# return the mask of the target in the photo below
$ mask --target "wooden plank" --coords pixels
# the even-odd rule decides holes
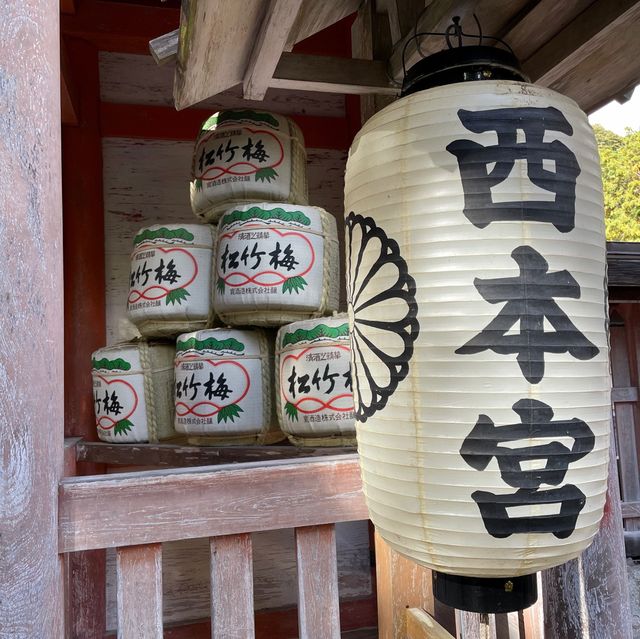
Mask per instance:
[[[612,402],[616,404],[619,403],[632,403],[638,401],[638,389],[635,387],[620,387],[612,389]]]
[[[75,0],[60,0],[60,12],[64,14],[71,14],[75,13]]]
[[[267,446],[202,447],[165,444],[110,444],[102,442],[87,442],[81,441],[75,448],[78,460],[118,466],[147,466],[176,468],[257,461],[352,454],[357,451],[354,447],[338,448],[300,448],[285,445]]]
[[[180,110],[193,105],[204,99],[230,88],[243,81],[244,73],[268,3],[260,0],[191,0],[187,3],[182,3],[180,22],[180,38],[175,70],[174,89],[175,108]]]
[[[61,482],[59,494],[60,552],[203,537],[367,519],[368,515],[361,489],[360,473],[357,456],[346,455],[318,460],[294,460],[189,469],[160,470],[134,473],[66,479]]]
[[[158,543],[149,545],[125,547],[118,548],[116,558],[118,617],[118,639],[163,639],[162,604],[162,546]]]
[[[426,610],[440,624],[451,633],[455,632],[455,618],[453,609],[442,604],[433,597],[432,574],[430,570],[412,562],[391,549],[376,532],[375,538],[377,595],[378,599],[378,623],[380,639],[404,639],[406,632],[406,617],[405,612],[407,608],[420,608]]]
[[[474,613],[460,610],[456,610],[456,619],[457,639],[477,638],[480,639],[496,639],[496,628],[495,615],[484,613]]]
[[[166,107],[102,103],[100,109],[102,132],[104,137],[111,137],[139,139],[174,140],[194,140],[203,121],[211,115],[210,111],[202,109],[193,109],[177,112],[172,108]],[[349,141],[346,121],[342,118],[330,118],[302,115],[289,116],[300,125],[308,148],[339,149],[348,149]]]
[[[260,30],[252,50],[243,78],[243,94],[245,99],[252,100],[263,100],[281,55],[286,45],[290,31],[304,0],[271,0],[264,16]]]
[[[544,639],[544,593],[541,573],[537,573],[538,596],[538,600],[530,607],[518,613],[519,621],[519,639]]]
[[[629,502],[623,501],[621,504],[621,511],[623,519],[631,518],[640,517],[640,501]]]
[[[79,122],[79,116],[78,91],[71,73],[67,51],[63,39],[60,46],[60,63],[61,67],[60,82],[61,116],[62,124],[71,125],[77,125]]]
[[[619,492],[616,469],[614,447],[610,451],[609,481],[604,514],[599,531],[591,545],[578,558],[559,566],[543,572],[544,610],[545,637],[588,637],[592,639],[632,639],[630,606]]]
[[[298,585],[298,612],[300,639],[338,639],[340,635],[339,605],[335,526],[329,523],[328,525],[297,528],[295,532]]]
[[[179,36],[179,28],[168,33],[153,39],[149,41],[149,51],[157,65],[162,65],[167,64],[171,62],[175,62],[177,55]]]
[[[637,14],[637,0],[618,0],[614,2],[607,0],[596,0],[529,58],[523,62],[523,69],[533,81],[544,86],[550,86],[570,69],[595,50],[608,36],[613,29],[626,23]]]
[[[253,594],[253,570],[251,537],[248,533],[228,536],[215,537],[210,540],[211,550],[211,635],[213,639],[254,639],[255,633]]]
[[[64,588],[62,558],[58,556],[56,538],[57,519],[56,486],[63,472],[63,304],[62,231],[60,167],[60,45],[58,29],[60,4],[58,0],[6,0],[0,3],[0,57],[2,92],[0,106],[0,200],[2,204],[2,232],[6,240],[1,273],[2,311],[0,319],[0,472],[2,491],[0,511],[0,633],[5,637],[44,637],[55,639],[64,637]],[[33,338],[25,349],[26,336]]]
[[[418,608],[406,608],[406,617],[407,639],[455,639],[452,635],[423,610]]]
[[[398,89],[391,85],[388,78],[385,62],[376,60],[364,60],[290,53],[283,53],[269,86],[276,88],[306,91],[315,91],[364,95],[369,94],[394,95],[398,94]]]
[[[425,7],[425,0],[388,0],[387,3],[389,26],[392,44],[398,43],[414,26],[419,15]]]

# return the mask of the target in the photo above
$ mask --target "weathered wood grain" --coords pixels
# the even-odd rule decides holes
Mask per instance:
[[[623,518],[631,518],[640,517],[640,501],[636,501],[634,502],[621,502],[621,511]]]
[[[149,51],[157,65],[163,65],[176,60],[179,37],[179,28],[175,30],[153,39],[149,41]]]
[[[496,630],[495,615],[484,613],[474,613],[460,610],[456,610],[456,617],[457,639],[467,639],[467,637],[475,639],[496,639]]]
[[[211,557],[211,639],[254,639],[255,630],[253,596],[253,570],[251,537],[248,533],[229,536],[216,537],[210,539]]]
[[[34,637],[63,638],[64,623],[62,559],[57,555],[56,530],[57,526],[56,485],[63,472],[63,275],[62,254],[60,82],[58,17],[60,9],[59,0],[6,0],[0,4],[0,177],[1,224],[4,241],[0,285],[0,515],[0,633],[5,637]]]
[[[368,515],[361,489],[360,472],[356,455],[319,460],[290,460],[283,462],[250,463],[239,466],[223,466],[168,470],[66,479],[60,483],[59,499],[61,552],[231,534],[366,519]]]
[[[173,107],[173,69],[171,65],[158,67],[149,56],[101,51],[100,56],[101,98],[103,102],[131,104],[143,104]],[[247,101],[243,99],[242,84],[238,85],[198,104],[199,108],[208,109],[212,112],[228,108],[254,108],[263,109],[287,115],[303,113],[312,116],[335,117],[344,117],[345,109],[344,95],[314,92],[294,92],[285,90],[269,89],[263,101]]]
[[[418,608],[406,608],[406,635],[407,639],[455,639],[450,633],[439,624],[427,613],[423,610]]]
[[[590,547],[578,558],[552,569],[543,572],[544,610],[545,637],[588,637],[592,639],[632,639],[631,620],[619,491],[615,460],[615,451],[612,445],[610,458],[609,481],[604,516],[599,531]]]
[[[405,612],[407,608],[420,608],[426,610],[440,624],[450,632],[455,632],[455,619],[453,609],[440,603],[433,595],[432,574],[430,570],[412,562],[391,549],[376,532],[375,539],[376,561],[376,575],[378,602],[378,623],[380,639],[404,639],[406,631],[406,619]]]
[[[298,601],[298,612],[300,639],[339,639],[340,633],[339,604],[335,528],[331,523],[327,525],[297,528],[295,532],[299,600]]]
[[[271,0],[262,21],[259,32],[252,49],[243,79],[243,98],[253,100],[263,100],[278,62],[288,40],[289,34],[304,0]]]
[[[162,548],[160,544],[117,548],[116,557],[118,624],[118,639],[163,639],[162,604]]]
[[[305,0],[290,31],[289,36],[285,50],[290,51],[294,44],[326,28],[357,10],[363,0],[341,0],[338,2],[318,2],[315,0]]]

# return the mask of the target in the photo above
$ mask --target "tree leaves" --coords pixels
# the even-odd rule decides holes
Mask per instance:
[[[265,180],[270,183],[272,179],[273,181],[278,175],[274,168],[266,167],[258,170],[255,174],[255,181],[260,181],[264,182]]]
[[[123,435],[127,434],[131,431],[134,426],[132,422],[128,419],[124,419],[116,423],[114,427],[114,435]]]
[[[288,417],[292,420],[298,421],[298,410],[292,403],[288,402],[287,401],[284,407],[286,413]]]
[[[232,422],[243,412],[242,408],[236,404],[232,404],[223,407],[218,411],[217,418],[218,423],[223,421],[226,423],[228,419]]]
[[[599,149],[602,173],[605,211],[606,236],[608,241],[640,241],[640,131],[627,130],[627,135],[620,136],[596,124],[594,130]]]
[[[168,305],[170,304],[175,305],[175,303],[181,304],[190,294],[185,288],[180,288],[169,291],[165,299],[165,304]]]
[[[217,282],[216,283],[216,287],[219,293],[223,294],[225,291],[225,282],[222,278],[218,278]]]
[[[303,277],[299,276],[295,276],[285,280],[282,286],[282,292],[284,293],[289,292],[291,295],[293,292],[298,293],[306,288],[307,282]]]

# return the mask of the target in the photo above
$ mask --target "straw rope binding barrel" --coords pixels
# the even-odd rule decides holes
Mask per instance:
[[[306,153],[303,136],[298,126],[289,118],[263,111],[243,109],[222,111],[214,114],[204,122],[195,144],[192,165],[192,177],[190,186],[191,202],[194,214],[208,222],[216,222],[223,212],[232,205],[262,200],[305,204],[309,201],[306,171]]]
[[[130,287],[127,303],[127,315],[144,337],[174,337],[181,333],[206,328],[214,323],[212,300],[212,276],[214,260],[213,242],[215,226],[194,224],[168,224],[148,227],[140,230],[134,239],[134,247],[131,258]]]
[[[93,397],[98,437],[103,441],[114,443],[129,443],[158,442],[176,437],[173,425],[173,361],[176,349],[171,345],[139,340],[100,349],[92,354]]]
[[[306,320],[283,326],[278,332],[276,343],[276,409],[281,428],[293,444],[301,446],[355,446],[355,424],[350,362],[351,356],[348,318],[346,314],[337,314],[331,317]]]
[[[223,322],[233,325],[279,326],[291,322],[322,316],[337,310],[340,276],[336,219],[323,209],[316,207],[264,202],[232,207],[221,218],[217,233],[214,305],[216,313]]]
[[[187,435],[189,443],[199,445],[254,444],[270,444],[285,438],[278,428],[274,412],[272,377],[273,350],[264,331],[260,329],[241,330],[221,328],[184,334],[178,337],[175,364],[175,426],[177,431]]]

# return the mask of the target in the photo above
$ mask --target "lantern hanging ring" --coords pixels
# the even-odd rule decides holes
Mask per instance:
[[[513,50],[508,43],[498,37],[492,36],[487,36],[483,34],[480,22],[475,12],[473,15],[478,28],[478,33],[474,34],[469,33],[465,33],[460,23],[460,16],[454,16],[450,25],[446,28],[444,32],[434,32],[430,31],[422,32],[417,32],[417,23],[412,37],[408,39],[403,48],[402,55],[402,64],[404,78],[407,74],[406,63],[406,53],[408,46],[411,42],[415,41],[418,52],[422,58],[426,57],[421,48],[421,38],[428,36],[437,36],[444,37],[449,49],[464,47],[463,40],[465,38],[477,39],[480,46],[486,38],[502,45],[508,49],[511,54],[514,54]],[[457,44],[452,44],[452,38],[457,40]]]

